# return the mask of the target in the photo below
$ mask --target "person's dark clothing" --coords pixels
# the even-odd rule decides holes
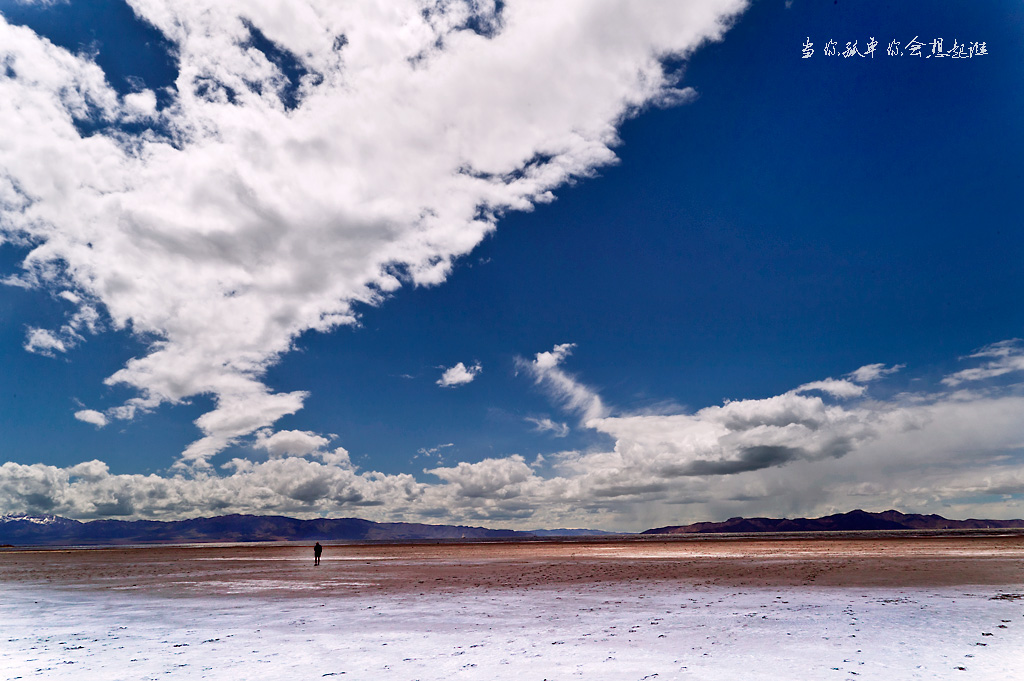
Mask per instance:
[[[321,545],[317,542],[314,547],[314,553],[315,565],[319,565],[322,552],[323,549]]]

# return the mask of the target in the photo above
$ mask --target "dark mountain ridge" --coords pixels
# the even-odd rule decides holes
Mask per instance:
[[[155,544],[170,543],[287,541],[368,541],[391,542],[437,540],[508,540],[606,536],[611,533],[594,530],[536,530],[527,532],[479,527],[409,523],[382,523],[356,518],[319,519],[305,520],[281,516],[230,515],[174,521],[125,520],[96,520],[84,522],[55,516],[36,516],[13,514],[0,516],[0,545],[22,546]],[[817,518],[734,518],[721,522],[701,522],[688,525],[660,527],[643,531],[642,535],[670,534],[761,533],[900,530],[940,530],[1024,528],[1024,520],[989,520],[981,519],[951,520],[938,515],[906,514],[893,510],[876,513],[859,510]]]
[[[53,516],[30,516],[18,514],[0,517],[0,544],[19,545],[68,545],[278,541],[401,541],[443,539],[504,539],[533,537],[532,533],[476,527],[406,523],[381,523],[355,518],[301,520],[282,516],[229,515],[176,521],[123,520],[97,520],[85,522]]]
[[[846,531],[974,529],[997,528],[1024,528],[1024,519],[1004,520],[977,519],[953,520],[934,514],[906,514],[893,510],[881,512],[868,512],[858,509],[853,511],[816,518],[777,519],[760,517],[750,518],[737,517],[721,522],[700,522],[688,525],[668,526],[646,530],[641,534],[750,533]]]

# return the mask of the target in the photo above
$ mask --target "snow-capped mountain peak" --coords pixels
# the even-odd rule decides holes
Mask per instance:
[[[23,513],[13,513],[9,514],[0,515],[0,523],[17,522],[25,522],[40,525],[51,525],[69,522],[68,520],[59,516],[51,515],[36,516]]]

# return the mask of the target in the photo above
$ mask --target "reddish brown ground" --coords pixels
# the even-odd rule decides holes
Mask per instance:
[[[311,545],[292,544],[160,546],[77,549],[7,549],[0,552],[0,583],[43,584],[75,588],[155,591],[171,595],[363,595],[382,592],[453,591],[468,588],[498,589],[527,588],[600,582],[678,582],[681,588],[698,584],[762,587],[794,585],[862,587],[989,585],[1020,585],[1024,591],[1024,536],[958,536],[954,537],[713,539],[694,542],[677,540],[373,545],[325,545],[323,563],[314,568]]]

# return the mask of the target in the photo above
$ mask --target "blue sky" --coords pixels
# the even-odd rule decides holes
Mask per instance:
[[[165,2],[25,3],[3,0],[0,189],[0,360],[3,364],[0,512],[53,512],[76,517],[185,517],[235,511],[533,527],[574,525],[626,530],[737,515],[812,515],[857,507],[992,517],[1024,517],[1022,286],[1024,11],[1016,3],[736,1],[540,7],[517,3],[408,3],[388,12],[307,0],[282,13],[278,2],[177,6]],[[840,56],[853,40],[862,56]],[[915,36],[924,56],[908,54]]]

